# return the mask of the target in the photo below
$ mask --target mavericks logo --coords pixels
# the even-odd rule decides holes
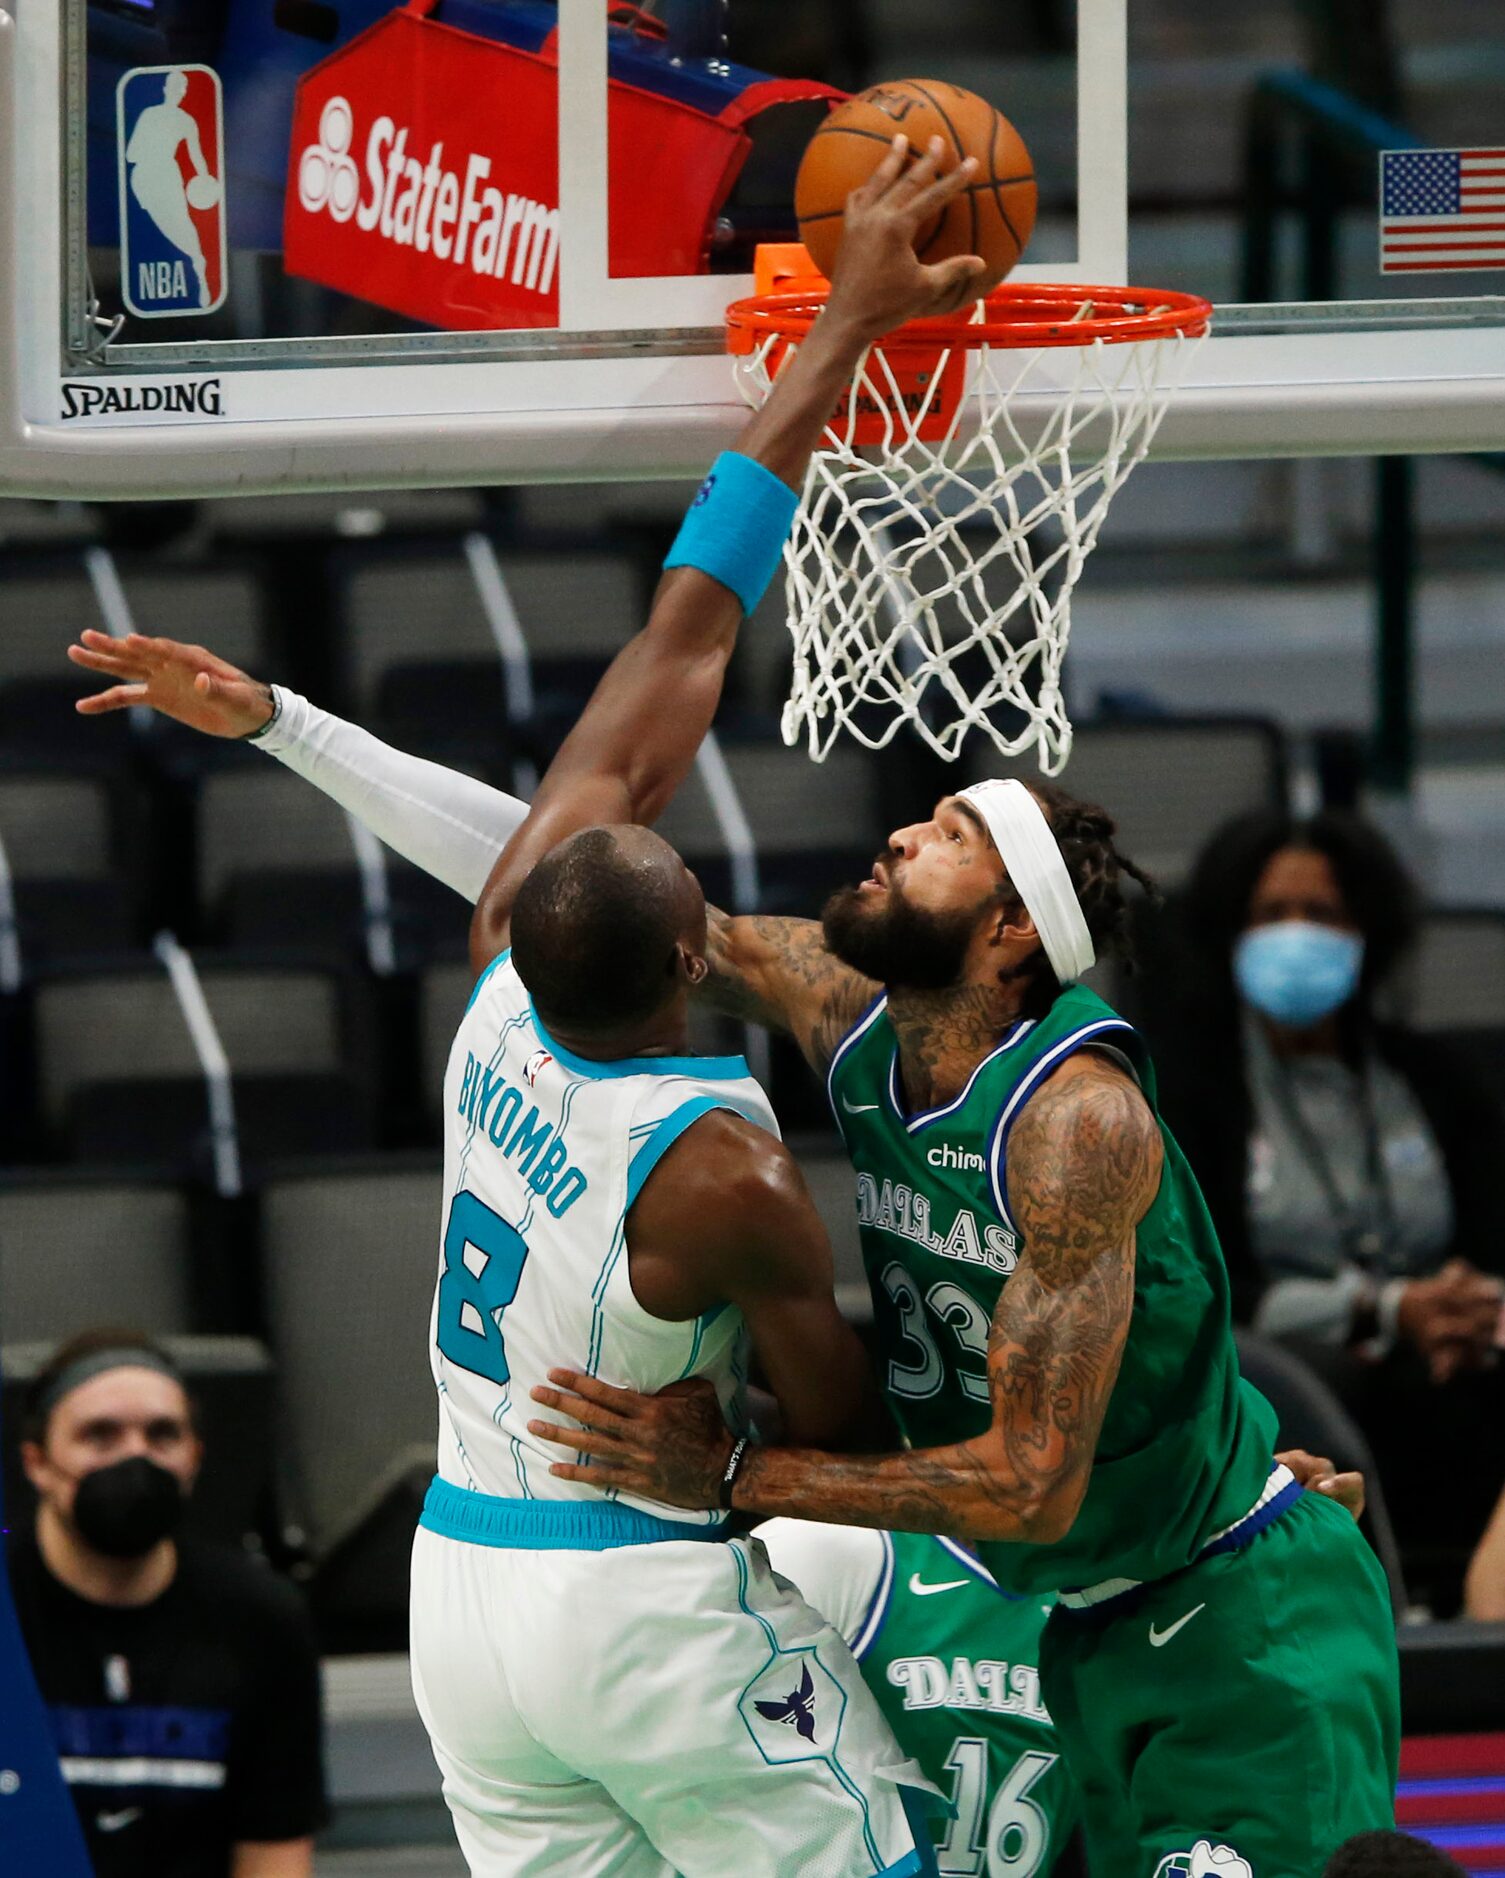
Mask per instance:
[[[1172,1853],[1164,1857],[1155,1869],[1154,1878],[1255,1878],[1253,1867],[1231,1847],[1225,1844],[1214,1845],[1204,1838],[1198,1841],[1189,1851]]]

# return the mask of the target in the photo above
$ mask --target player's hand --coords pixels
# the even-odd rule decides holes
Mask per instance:
[[[240,738],[262,727],[273,714],[272,690],[202,647],[134,633],[119,639],[93,629],[82,632],[79,643],[68,646],[68,656],[75,664],[116,681],[109,688],[76,701],[75,709],[83,715],[97,715],[143,705],[205,734],[223,738]]]
[[[620,1389],[573,1370],[549,1370],[551,1386],[535,1386],[531,1392],[534,1401],[573,1419],[578,1428],[532,1419],[527,1426],[534,1435],[593,1458],[586,1464],[563,1460],[550,1465],[551,1475],[617,1489],[673,1505],[698,1509],[718,1505],[721,1479],[733,1446],[714,1387],[701,1378],[678,1383],[651,1397]]]
[[[945,146],[938,136],[912,163],[908,161],[908,141],[901,133],[871,177],[847,198],[843,232],[827,305],[827,317],[834,322],[849,322],[876,339],[909,319],[953,313],[977,298],[976,283],[986,268],[979,256],[961,256],[927,266],[918,259],[913,245],[920,231],[974,180],[979,164],[971,156],[944,174],[938,173]]]
[[[1274,1455],[1275,1460],[1286,1466],[1306,1490],[1319,1492],[1343,1505],[1356,1520],[1361,1517],[1365,1506],[1365,1483],[1363,1473],[1356,1471],[1339,1473],[1328,1457],[1315,1456],[1304,1450],[1292,1450]]]
[[[1483,1367],[1495,1360],[1501,1316],[1501,1285],[1499,1279],[1481,1272],[1463,1259],[1451,1259],[1433,1277],[1411,1281],[1403,1290],[1397,1315],[1397,1328],[1416,1348],[1427,1363],[1434,1383],[1444,1384],[1461,1370]]]

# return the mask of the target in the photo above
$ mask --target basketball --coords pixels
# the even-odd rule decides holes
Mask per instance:
[[[1037,192],[1030,155],[1014,126],[987,100],[945,81],[908,79],[875,85],[834,109],[808,145],[797,176],[795,202],[801,237],[818,270],[829,278],[840,243],[846,197],[870,177],[896,134],[903,131],[915,156],[923,154],[931,138],[939,135],[948,147],[941,164],[943,174],[970,155],[980,167],[974,181],[919,233],[915,249],[922,262],[935,263],[963,254],[979,254],[988,265],[976,289],[980,296],[995,287],[1015,266],[1031,234],[1036,214]]]
[[[219,183],[213,177],[206,175],[196,175],[188,183],[186,189],[187,200],[191,208],[200,211],[212,209],[219,203],[221,194]]]

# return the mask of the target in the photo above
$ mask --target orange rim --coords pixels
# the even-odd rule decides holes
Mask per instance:
[[[933,352],[950,348],[1026,348],[1131,342],[1176,336],[1197,337],[1207,332],[1214,308],[1205,298],[1177,291],[1075,284],[1005,283],[986,297],[981,321],[967,313],[908,322],[879,341],[884,352]],[[827,300],[829,285],[814,278],[792,283],[793,291],[750,296],[727,307],[727,351],[738,356],[747,355],[772,334],[799,341],[808,333]]]

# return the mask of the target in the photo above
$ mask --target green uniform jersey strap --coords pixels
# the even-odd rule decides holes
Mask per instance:
[[[856,1173],[856,1203],[886,1394],[907,1438],[916,1448],[943,1445],[981,1434],[991,1415],[986,1363],[989,1330],[1003,1287],[1027,1250],[1009,1204],[1009,1142],[1022,1109],[1052,1071],[1083,1047],[1106,1052],[1131,1075],[1155,1111],[1154,1072],[1143,1041],[1130,1025],[1084,985],[1062,991],[1043,1018],[1014,1023],[950,1103],[912,1114],[905,1107],[894,1028],[880,998],[839,1045],[828,1076],[829,1097]],[[1149,1581],[1183,1568],[1259,1503],[1270,1475],[1276,1417],[1240,1376],[1231,1331],[1227,1274],[1209,1213],[1181,1150],[1161,1122],[1165,1165],[1158,1194],[1136,1233],[1133,1318],[1083,1505],[1068,1537],[1049,1547],[1010,1543],[983,1547],[986,1563],[1002,1586],[1020,1594]]]
[[[971,1552],[947,1539],[775,1519],[757,1530],[773,1562],[844,1635],[901,1747],[951,1799],[955,1814],[933,1821],[942,1878],[1048,1878],[1078,1822],[1081,1804],[1039,1689],[1039,1650],[1051,1599],[1009,1597]]]

